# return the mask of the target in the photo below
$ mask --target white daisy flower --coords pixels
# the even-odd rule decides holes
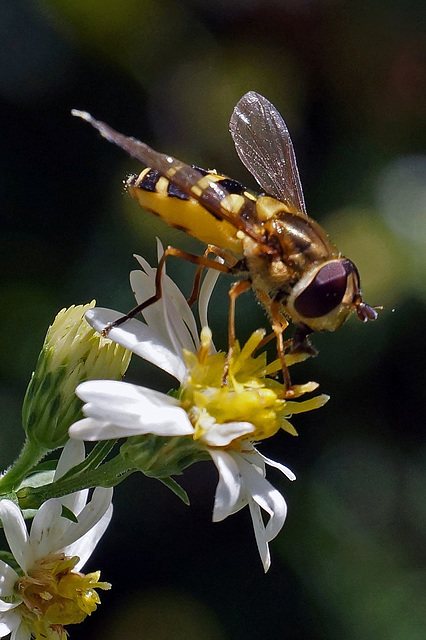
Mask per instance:
[[[226,353],[216,353],[207,324],[207,305],[218,274],[209,270],[204,280],[198,303],[201,322],[204,328],[199,339],[195,319],[183,295],[173,281],[164,274],[162,299],[143,311],[146,324],[134,319],[110,330],[108,337],[172,375],[180,382],[180,388],[174,397],[151,389],[123,382],[101,380],[84,382],[77,389],[77,394],[86,403],[83,408],[86,418],[75,423],[69,430],[70,437],[86,440],[100,440],[150,434],[161,436],[189,436],[211,456],[219,474],[212,520],[219,521],[249,504],[256,540],[265,571],[270,567],[268,542],[276,536],[284,524],[287,509],[284,497],[265,479],[265,465],[275,466],[291,481],[296,478],[290,469],[261,455],[252,443],[271,436],[281,428],[297,434],[287,418],[294,413],[322,406],[328,398],[323,395],[303,402],[285,401],[285,386],[266,376],[281,369],[278,361],[267,365],[265,353],[253,358],[253,353],[266,333],[262,330],[255,331],[242,350],[236,342],[225,387],[222,382]],[[131,273],[131,285],[138,303],[153,295],[156,270],[151,268],[143,258],[137,258],[143,270]],[[122,315],[109,309],[94,308],[87,313],[88,322],[99,331]],[[295,388],[295,397],[316,388],[315,382]],[[265,526],[262,510],[268,519]]]
[[[0,559],[0,638],[11,633],[11,640],[49,639],[54,640],[63,640],[68,636],[63,626],[80,622],[95,610],[100,601],[96,589],[110,589],[110,584],[99,581],[100,571],[84,575],[81,571],[109,524],[112,514],[112,489],[96,488],[88,502],[88,489],[58,499],[54,498],[45,502],[36,513],[29,533],[20,508],[12,500],[4,499],[0,501],[0,514],[6,538],[13,556],[20,569],[16,571]],[[56,470],[55,480],[63,475],[72,467],[84,460],[84,443],[76,441],[69,441],[63,451]],[[76,523],[62,516],[63,505],[77,517]]]

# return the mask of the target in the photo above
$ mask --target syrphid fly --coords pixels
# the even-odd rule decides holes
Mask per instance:
[[[186,164],[167,155],[155,151],[143,142],[120,134],[104,123],[96,120],[89,113],[74,110],[73,114],[86,120],[100,132],[103,137],[119,146],[147,167],[139,174],[130,176],[126,182],[127,191],[142,207],[155,213],[167,222],[208,244],[205,256],[197,256],[168,246],[157,269],[156,294],[113,324],[120,324],[161,298],[161,273],[166,257],[173,254],[204,267],[212,268],[243,278],[230,287],[229,348],[231,353],[235,339],[235,300],[244,291],[251,287],[267,311],[277,342],[277,348],[289,394],[291,395],[290,379],[285,362],[285,351],[314,353],[307,337],[315,331],[336,331],[353,310],[362,322],[378,318],[376,309],[363,302],[358,271],[354,263],[341,255],[322,228],[307,213],[293,146],[285,121],[275,107],[260,94],[250,91],[241,98],[234,108],[229,125],[238,155],[264,192],[257,197],[236,180]],[[284,343],[282,333],[288,324],[287,317],[295,324],[293,339]],[[224,263],[210,259],[209,254],[215,254],[223,259]]]

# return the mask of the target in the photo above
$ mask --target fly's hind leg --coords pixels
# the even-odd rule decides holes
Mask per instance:
[[[227,265],[208,258],[205,256],[199,256],[168,246],[165,250],[159,262],[155,279],[155,291],[154,295],[135,307],[129,312],[108,325],[103,329],[102,334],[106,337],[112,328],[119,326],[156,302],[162,298],[162,274],[167,256],[175,256],[195,264],[199,265],[199,269],[206,267],[225,273],[229,273],[230,269]]]

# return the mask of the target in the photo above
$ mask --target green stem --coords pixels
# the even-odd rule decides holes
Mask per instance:
[[[45,455],[49,451],[45,447],[32,442],[27,438],[19,455],[19,456],[10,468],[6,472],[0,480],[0,494],[7,493],[15,489],[36,465]]]
[[[17,492],[20,507],[23,509],[36,509],[45,501],[54,497],[60,497],[88,488],[92,488],[97,486],[106,487],[113,487],[137,469],[133,468],[129,469],[122,457],[119,455],[95,469],[88,470],[84,473],[80,473],[62,478],[52,483],[38,487],[24,487]]]

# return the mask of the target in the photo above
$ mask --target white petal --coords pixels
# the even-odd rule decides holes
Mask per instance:
[[[12,640],[31,640],[31,635],[28,630],[27,626],[23,623],[19,625],[19,626],[16,630],[12,632],[11,639]]]
[[[85,450],[84,443],[77,440],[69,440],[66,444],[59,459],[54,478],[56,480],[63,476],[68,470],[82,462],[85,458]],[[78,514],[87,502],[88,490],[82,490],[66,496],[61,497],[61,503],[69,509],[77,516]]]
[[[113,510],[112,503],[99,521],[81,538],[74,543],[72,547],[73,555],[78,555],[80,559],[74,569],[80,572],[83,567],[93,552],[100,539],[108,526],[112,516]]]
[[[97,428],[101,422],[105,423],[102,439],[110,438],[108,425],[120,426],[119,437],[150,433],[155,433],[159,435],[191,435],[194,430],[185,411],[178,405],[178,401],[170,396],[154,390],[123,382],[107,380],[86,381],[78,386],[76,392],[78,396],[87,402],[82,409],[86,416],[97,422],[91,426]],[[71,437],[82,438],[82,431],[91,425],[80,421],[71,427],[69,432]]]
[[[80,539],[85,537],[88,532],[100,521],[110,508],[113,492],[111,488],[103,488],[97,487],[94,492],[91,500],[84,508],[79,515],[77,523],[68,521],[68,526],[61,537],[57,541],[57,548],[64,551],[65,555],[80,555],[76,552],[76,548],[81,549]],[[110,518],[106,522],[104,521],[105,526],[100,531],[96,530],[98,535],[91,542],[91,550],[93,550],[105,530]]]
[[[182,335],[181,340],[181,344],[182,346],[191,350],[198,349],[199,343],[198,329],[194,315],[185,297],[180,289],[173,280],[167,277],[166,280],[165,289],[167,297],[171,299],[175,307],[178,316],[183,322],[186,328],[185,335]]]
[[[195,352],[199,346],[198,332],[194,316],[182,292],[172,279],[167,276],[164,268],[162,279],[163,294],[162,298],[142,312],[148,325],[158,330],[163,327],[162,332],[172,349],[177,355],[181,355],[183,348]],[[143,302],[155,293],[155,279],[156,269],[152,269],[143,258],[135,255],[145,272],[131,272],[131,285],[138,303]],[[162,245],[157,241],[157,253],[162,255],[163,251]]]
[[[17,607],[22,603],[20,602],[3,602],[3,600],[0,600],[0,621],[6,616],[2,616],[2,614],[7,614],[8,611],[11,611]],[[13,590],[7,595],[14,595]],[[19,576],[17,576],[15,582],[19,581]]]
[[[94,380],[81,383],[76,390],[77,395],[86,403],[95,406],[97,412],[105,412],[105,418],[109,417],[111,411],[122,412],[126,412],[138,414],[150,406],[156,409],[166,407],[177,407],[179,403],[177,399],[150,388],[143,387],[133,384],[119,381],[107,380]]]
[[[208,306],[212,292],[219,276],[220,272],[213,269],[208,269],[200,289],[198,301],[198,310],[201,326],[209,326],[208,321],[207,312]],[[222,263],[225,261],[218,257],[217,261]]]
[[[63,476],[68,470],[82,462],[85,457],[85,448],[83,443],[68,441],[63,450],[58,462],[53,480],[57,480]]]
[[[109,323],[114,321],[120,317],[120,313],[116,311],[105,308],[100,307],[96,307],[88,310],[85,314],[85,318],[90,325],[99,333],[101,333]]]
[[[8,499],[0,500],[0,515],[3,525],[5,536],[14,557],[24,572],[28,572],[33,560],[32,555],[27,528],[21,511],[18,506]]]
[[[194,316],[183,294],[174,282],[163,272],[162,291],[162,298],[142,312],[145,320],[150,327],[161,334],[163,340],[175,354],[180,355],[183,347],[192,351],[198,347],[199,341],[197,328]],[[141,302],[153,295],[155,288],[153,280],[138,270],[130,274],[132,289],[138,292],[137,301],[141,292],[145,292],[141,297]]]
[[[216,490],[213,514],[213,521],[217,522],[222,520],[243,506],[244,502],[239,505],[237,509],[235,508],[240,497],[241,485],[241,477],[237,462],[231,454],[222,450],[210,449],[209,453],[219,473],[219,480]]]
[[[292,481],[296,480],[296,475],[286,466],[278,462],[268,458],[261,454],[257,450],[257,453],[261,456],[265,463],[281,471],[288,479]]]
[[[272,540],[279,532],[284,524],[287,512],[287,505],[281,493],[276,489],[258,472],[257,468],[252,465],[241,457],[240,462],[240,469],[243,475],[243,480],[246,491],[259,506],[268,513],[270,517],[266,527],[266,537],[267,541]]]
[[[28,632],[25,636],[21,636],[15,635],[16,630],[21,626],[22,616],[18,612],[14,611],[10,611],[0,615],[0,637],[2,638],[12,632],[11,640],[29,640],[30,636]]]
[[[20,601],[12,603],[7,603],[0,599],[0,621],[1,621],[3,617],[1,614],[4,614],[14,609],[22,603]],[[8,595],[12,596],[13,595],[13,589]],[[19,576],[18,575],[15,581],[19,580]]]
[[[147,325],[155,332],[158,337],[159,341],[166,345],[174,352],[173,343],[170,337],[169,332],[164,320],[164,300],[160,299],[145,309],[142,313],[144,319]],[[136,299],[137,305],[142,303],[155,294],[155,274],[156,270],[151,269],[152,275],[149,275],[139,270],[132,271],[130,274],[130,281],[131,287]],[[138,260],[143,260],[136,256]]]
[[[69,431],[70,437],[89,441],[119,438],[150,434],[155,434],[159,436],[175,436],[192,435],[194,431],[187,414],[182,408],[176,407],[166,408],[168,407],[158,408],[148,412],[144,415],[119,413],[111,414],[111,421],[98,419],[95,405],[85,405],[83,409],[92,414],[93,418],[79,421],[70,427]]]
[[[113,380],[91,380],[82,383],[77,387],[76,392],[79,397],[85,402],[94,404],[108,411],[115,408],[126,410],[130,407],[145,409],[147,404],[160,408],[164,406],[175,407],[179,404],[178,400],[161,392],[148,388],[125,382]]]
[[[62,505],[60,499],[56,498],[52,498],[43,503],[37,512],[32,522],[30,536],[30,542],[33,554],[34,560],[42,558],[58,550],[57,541],[63,533],[63,522],[61,522]]]
[[[0,559],[0,599],[13,594],[14,588],[15,583],[18,581],[19,577],[15,570],[6,563]],[[8,610],[1,607],[5,606],[10,609],[11,607],[9,604],[5,603],[0,600],[0,611],[5,611]]]
[[[268,543],[265,534],[265,528],[262,517],[260,507],[253,501],[249,501],[249,507],[257,546],[264,569],[265,573],[269,570],[271,561]]]
[[[139,263],[142,269],[149,278],[153,281],[155,280],[156,268],[151,267],[147,260],[141,256],[137,254],[133,254],[133,256]],[[135,296],[138,304],[144,301],[144,292],[141,292],[141,296],[142,297],[138,298],[139,292],[134,292]],[[151,288],[149,295],[153,295],[155,288]],[[160,256],[158,260],[162,257]]]
[[[165,319],[177,353],[184,348],[189,350],[195,352],[199,344],[198,333],[194,316],[185,298],[180,290],[172,280],[166,277],[164,287],[164,305]]]
[[[208,446],[219,447],[225,446],[231,443],[235,439],[245,435],[254,431],[255,429],[252,423],[246,422],[230,422],[226,423],[213,423],[202,437],[201,441]]]
[[[164,249],[163,245],[161,241],[157,236],[156,238],[157,258],[157,262],[161,262],[160,261],[164,253]]]
[[[252,443],[246,442],[244,446],[244,450],[237,455],[245,460],[251,465],[264,477],[266,476],[266,466],[265,461],[263,457],[259,452],[253,445]]]
[[[164,324],[165,317],[170,321],[170,325],[167,329],[167,338],[174,342],[173,336],[178,337],[183,328],[180,338],[181,346],[193,350],[194,346],[198,347],[198,332],[194,316],[182,292],[172,279],[166,275],[165,269],[163,269],[162,285],[163,295],[161,299],[142,312],[147,324],[156,328]],[[151,268],[147,262],[139,256],[135,256],[145,273],[138,271],[133,271],[130,275],[131,285],[138,304],[142,303],[155,294],[155,280],[157,269]],[[170,309],[166,303],[168,299],[174,309],[175,317],[167,316]],[[162,245],[159,251],[163,252]],[[173,321],[178,322],[176,326]]]
[[[134,255],[140,264],[143,270],[135,270],[131,271],[129,276],[131,288],[136,299],[137,305],[140,305],[155,294],[155,279],[156,269],[152,269],[145,259],[138,255]],[[146,309],[153,309],[155,312],[155,304]]]
[[[160,368],[181,381],[185,374],[186,370],[182,355],[177,353],[172,350],[170,342],[165,340],[156,330],[135,319],[130,319],[123,324],[110,330],[107,337]],[[100,332],[110,323],[124,315],[112,310],[96,307],[87,311],[85,316],[90,325],[96,330]],[[158,328],[164,325],[164,321],[157,324]]]
[[[71,439],[90,441],[99,441],[107,439],[117,439],[121,437],[122,431],[120,427],[105,421],[100,421],[90,418],[86,418],[78,421],[71,426],[68,432]]]

